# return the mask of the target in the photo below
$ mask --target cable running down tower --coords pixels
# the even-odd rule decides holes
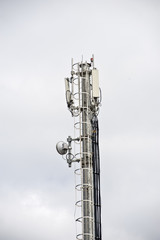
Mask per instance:
[[[76,180],[76,184],[75,188],[77,193],[76,206],[78,216],[76,216],[77,230],[76,239],[83,240],[102,240],[101,227],[101,207],[100,184],[100,168],[99,145],[99,133],[98,120],[97,116],[99,112],[99,108],[101,104],[101,92],[99,85],[98,71],[94,66],[94,59],[93,55],[90,62],[82,62],[74,63],[72,58],[71,74],[71,78],[65,78],[65,86],[67,107],[71,113],[72,117],[74,117],[74,129],[75,134],[74,138],[68,135],[67,143],[61,141],[57,143],[56,148],[59,154],[64,156],[70,168],[74,162],[76,166],[75,171]],[[74,143],[74,153],[72,153],[72,143]]]

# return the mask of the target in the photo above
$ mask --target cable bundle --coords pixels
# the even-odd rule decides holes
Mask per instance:
[[[91,121],[92,125],[92,131],[93,129],[92,136],[92,142],[93,166],[93,174],[94,192],[94,207],[95,225],[95,240],[100,240],[102,239],[101,226],[101,204],[100,185],[100,165],[99,146],[99,134],[98,119],[96,115],[94,115]]]

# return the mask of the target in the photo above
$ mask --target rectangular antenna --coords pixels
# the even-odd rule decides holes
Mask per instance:
[[[92,89],[93,87],[92,92],[92,97],[95,98],[99,98],[99,77],[98,70],[96,69],[92,69]]]
[[[70,92],[70,88],[69,79],[67,78],[63,79],[65,80],[65,89],[66,93],[69,92]]]

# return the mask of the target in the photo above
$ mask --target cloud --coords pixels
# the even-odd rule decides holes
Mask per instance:
[[[1,1],[0,10],[1,14],[0,33],[1,40],[0,73],[0,160],[0,239],[7,240],[43,240],[71,238],[75,238],[74,217],[74,183],[73,168],[69,170],[67,165],[56,152],[55,145],[60,140],[66,140],[68,135],[74,136],[73,124],[74,122],[66,106],[64,92],[64,77],[70,76],[70,60],[72,56],[75,62],[81,61],[81,55],[86,61],[94,53],[96,66],[99,70],[100,76],[100,83],[103,95],[102,106],[99,116],[100,128],[101,183],[102,191],[102,214],[103,238],[113,240],[117,239],[130,240],[159,240],[160,236],[158,223],[160,218],[159,205],[159,184],[160,180],[159,173],[159,135],[160,131],[159,96],[160,85],[159,56],[160,51],[159,42],[159,1],[101,1],[69,1]]]
[[[0,223],[1,221],[0,234],[1,238],[4,237],[4,239],[39,239],[45,239],[49,240],[53,238],[62,237],[62,238],[66,236],[70,237],[73,234],[67,233],[67,229],[69,225],[72,221],[72,214],[68,210],[66,206],[61,206],[64,204],[59,205],[56,201],[56,197],[52,198],[52,203],[48,196],[41,192],[37,192],[35,191],[31,192],[25,191],[21,192],[10,189],[7,189],[7,192],[3,191],[5,195],[1,195],[1,212]],[[61,231],[62,227],[64,231]]]

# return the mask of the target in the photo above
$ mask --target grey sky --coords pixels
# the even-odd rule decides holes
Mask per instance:
[[[103,95],[102,107],[99,115],[100,129],[102,208],[102,217],[103,239],[117,240],[160,240],[159,224],[160,220],[160,119],[160,66],[160,1],[154,0],[126,1],[128,0],[84,1],[53,1],[6,1],[0,0],[0,7],[0,240],[32,240],[75,239],[74,208],[74,178],[73,169],[68,169],[67,165],[56,152],[55,147],[56,141],[65,140],[67,136],[73,133],[73,121],[66,107],[64,92],[64,78],[70,75],[71,56],[76,61],[80,61],[82,54],[87,61],[94,52],[96,65],[100,73],[100,83]]]

